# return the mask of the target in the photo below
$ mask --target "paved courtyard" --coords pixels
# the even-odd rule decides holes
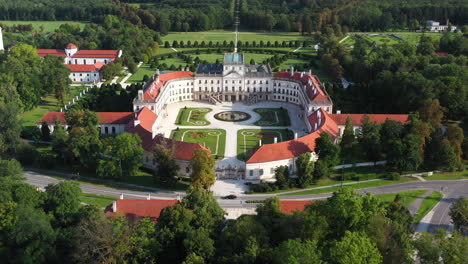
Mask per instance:
[[[233,103],[231,102],[223,102],[222,104],[214,105],[209,103],[199,102],[194,102],[186,101],[167,105],[167,107],[162,117],[161,123],[157,129],[158,133],[162,133],[166,137],[170,137],[172,131],[177,128],[212,129],[222,129],[226,130],[226,144],[225,148],[224,159],[217,161],[217,167],[238,166],[243,166],[244,162],[237,159],[237,140],[238,130],[245,129],[279,129],[283,130],[287,128],[298,134],[298,138],[306,135],[306,126],[303,118],[300,117],[302,112],[299,107],[288,103],[272,102],[261,102],[251,105],[246,105],[240,102]],[[260,115],[253,110],[256,108],[279,108],[282,107],[287,109],[290,117],[291,123],[289,127],[281,126],[277,127],[273,126],[260,126],[253,124],[260,119]],[[183,126],[175,124],[180,110],[185,107],[190,108],[209,108],[214,110],[206,114],[205,119],[211,123],[207,126]],[[226,111],[241,111],[250,114],[251,118],[247,120],[238,122],[226,122],[215,119],[213,115]]]

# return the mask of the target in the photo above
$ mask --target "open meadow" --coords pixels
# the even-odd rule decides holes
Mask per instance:
[[[211,41],[216,42],[221,42],[225,41],[229,42],[235,40],[235,35],[233,31],[206,31],[202,32],[173,32],[168,34],[161,39],[164,41],[168,41],[172,44],[172,41],[196,41],[200,42],[203,41],[207,42]],[[238,32],[239,41],[250,41],[248,42],[256,41],[257,43],[260,41],[270,41],[272,42],[276,41],[280,42],[285,41],[297,41],[312,40],[311,36],[304,36],[299,33],[295,32],[288,33],[280,32]]]

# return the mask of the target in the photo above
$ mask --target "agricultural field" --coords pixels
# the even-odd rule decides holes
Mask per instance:
[[[216,42],[221,42],[226,41],[230,42],[235,40],[235,35],[233,31],[224,31],[219,31],[190,32],[187,33],[183,32],[174,32],[170,33],[162,38],[163,41],[169,41],[171,44],[173,40],[180,41],[185,41],[185,42],[189,40],[193,42],[195,40],[199,42],[203,41],[207,42],[211,41]],[[272,42],[276,41],[280,42],[285,41],[295,41],[297,40],[302,41],[307,40],[311,40],[311,37],[307,36],[303,36],[299,33],[265,32],[239,32],[238,36],[239,40],[244,42],[247,41],[251,42],[254,41],[258,42],[261,41],[267,42],[268,41]]]
[[[24,25],[32,24],[33,27],[35,31],[40,31],[40,27],[44,25],[44,32],[53,32],[61,26],[59,25],[66,24],[79,25],[81,30],[85,27],[86,23],[87,22],[67,21],[0,21],[0,24],[4,24],[10,26],[17,25],[21,25],[26,24]]]
[[[273,144],[275,136],[277,138],[277,142],[287,141],[293,139],[293,132],[288,129],[242,129],[237,131],[237,152],[239,160],[246,160],[252,155],[254,150],[259,147],[259,141],[261,140],[263,144]]]
[[[255,125],[260,126],[290,126],[290,120],[288,112],[288,110],[283,108],[258,108],[254,109],[254,111],[259,114],[261,118],[256,123],[255,121]]]
[[[20,123],[24,126],[35,126],[38,121],[43,117],[45,113],[50,112],[56,111],[60,111],[61,106],[53,95],[48,95],[42,98],[42,103],[38,106],[31,110],[25,112],[20,115]],[[70,86],[68,94],[65,97],[65,101],[66,103],[72,100],[76,96],[80,94],[85,88],[85,87],[74,86]]]
[[[210,149],[212,155],[216,159],[222,159],[224,156],[226,140],[226,131],[222,129],[178,129],[172,131],[170,138],[175,140],[193,143],[197,143]]]
[[[205,115],[213,110],[209,108],[180,108],[179,113],[175,123],[176,125],[185,126],[206,126],[210,124],[210,122],[206,120]]]

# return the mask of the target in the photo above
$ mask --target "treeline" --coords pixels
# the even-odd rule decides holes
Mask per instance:
[[[325,34],[322,39],[319,54],[323,68],[337,81],[344,77],[356,84],[344,89],[339,84],[329,89],[337,108],[345,112],[376,113],[409,113],[418,109],[426,99],[438,99],[440,103],[446,110],[445,118],[459,120],[465,118],[468,112],[467,59],[466,55],[452,56],[454,55],[442,56],[434,54],[437,48],[452,52],[456,55],[461,54],[467,54],[466,45],[468,38],[462,35],[447,34],[442,37],[440,44],[423,35],[417,47],[410,43],[404,42],[391,46],[384,45],[375,47],[369,52],[368,42],[361,38],[357,38],[354,47],[351,51],[339,44],[335,37]]]
[[[66,1],[43,0],[39,3],[34,0],[15,0],[17,1],[2,0],[0,3],[0,20],[13,20],[22,21],[26,20],[65,21],[101,21],[103,16],[111,14],[114,15],[121,15],[120,7],[114,3],[118,1],[108,0],[98,1],[88,0]]]

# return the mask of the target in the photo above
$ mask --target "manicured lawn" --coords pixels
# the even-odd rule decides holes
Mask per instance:
[[[435,173],[431,176],[429,177],[425,177],[426,180],[453,180],[468,179],[468,172],[466,169],[465,171],[459,172],[451,172],[439,173]]]
[[[87,204],[92,205],[98,206],[99,208],[103,208],[109,205],[111,205],[114,200],[118,199],[119,198],[115,197],[101,195],[86,193],[82,193],[79,197],[80,201]]]
[[[353,46],[355,42],[355,40],[353,36],[349,36],[345,41],[341,42],[341,45],[348,46]]]
[[[148,75],[150,77],[154,74],[156,73],[156,69],[151,69],[149,64],[143,64],[126,82],[129,83],[136,83],[143,82],[143,79],[144,75]]]
[[[206,147],[210,149],[213,156],[217,159],[222,159],[224,156],[225,147],[226,139],[226,131],[222,129],[180,129],[178,130],[173,130],[171,134],[171,139],[187,142],[193,143],[197,143]]]
[[[439,192],[433,192],[432,194],[425,198],[422,202],[422,203],[417,212],[417,214],[414,218],[414,223],[416,223],[420,222],[425,215],[434,208],[437,203],[442,199],[443,195]]]
[[[396,193],[391,193],[385,194],[375,195],[378,199],[385,203],[389,203],[393,202],[396,196],[396,195],[400,195],[401,199],[403,205],[407,206],[413,202],[414,200],[423,195],[426,191],[427,190],[413,190],[411,191],[402,192]]]
[[[163,42],[168,41],[171,45],[174,40],[179,41],[183,40],[185,43],[190,40],[192,43],[197,40],[200,44],[204,40],[207,45],[209,41],[213,41],[214,43],[219,42],[221,43],[226,40],[228,43],[235,40],[235,35],[233,31],[230,30],[226,31],[221,30],[217,31],[193,32],[184,33],[186,32],[176,32],[170,33],[162,38]],[[248,42],[256,41],[257,45],[260,41],[275,43],[273,42],[277,41],[281,43],[283,41],[310,40],[310,37],[306,36],[303,36],[299,33],[292,33],[270,32],[262,33],[264,32],[239,32],[239,41],[250,41]]]
[[[28,24],[32,24],[33,27],[35,31],[40,31],[40,25],[44,26],[44,32],[52,32],[59,28],[61,24],[66,24],[79,25],[82,31],[86,24],[86,22],[68,21],[0,21],[1,24],[4,24],[9,26],[18,25]]]
[[[366,38],[372,42],[376,41],[375,42],[379,45],[383,45],[385,44],[388,45],[394,45],[400,43],[400,41],[395,38],[394,38],[390,36],[367,36]]]
[[[420,38],[423,33],[419,32],[395,32],[392,34],[394,34],[398,36],[415,45],[419,43]],[[438,40],[442,37],[442,33],[437,33],[425,32],[424,35],[429,37],[434,40]]]
[[[196,53],[189,54],[194,60],[198,57],[202,61],[206,61],[209,63],[215,63],[217,60],[219,63],[223,63],[224,57],[224,53],[221,54],[217,53],[209,53],[211,54],[202,53],[207,50],[202,48],[200,54],[194,54]],[[270,54],[245,53],[244,53],[244,63],[249,64],[252,58],[256,64],[260,64],[265,60],[274,56]],[[169,58],[166,56],[164,60],[159,60],[160,65],[161,64],[165,63],[168,68],[173,64],[178,71],[182,66],[184,67],[188,64],[184,60],[180,58],[173,54],[173,58]],[[143,75],[140,77],[143,78]]]
[[[179,113],[175,123],[176,125],[187,126],[206,126],[210,124],[205,118],[206,114],[212,111],[212,109],[208,108],[180,108]]]
[[[261,118],[256,123],[255,121],[255,125],[260,126],[290,126],[290,120],[288,112],[288,110],[283,108],[258,108],[254,109],[254,111],[259,114]]]
[[[401,179],[397,181],[387,180],[378,180],[369,182],[365,182],[349,185],[345,186],[354,189],[361,189],[366,188],[375,187],[392,184],[414,181],[415,181],[415,179],[409,178],[401,178]],[[282,195],[304,195],[315,194],[330,193],[336,191],[342,187],[338,186],[336,187],[330,187],[328,188],[311,190],[300,192],[285,194]]]
[[[297,67],[303,65],[308,64],[308,61],[302,59],[296,58],[292,58],[287,60],[277,67],[280,71],[287,71],[289,70],[291,66]]]
[[[276,137],[278,142],[286,141],[292,139],[293,139],[293,132],[288,129],[243,129],[237,131],[237,152],[239,160],[246,160],[252,155],[254,150],[259,147],[259,141],[261,140],[263,144],[270,144],[274,143],[274,138]]]
[[[59,104],[53,95],[48,95],[42,98],[42,103],[34,109],[25,112],[20,115],[20,121],[23,126],[33,126],[48,112],[55,111],[59,111],[63,106]],[[70,101],[81,92],[86,88],[83,87],[70,86],[68,94],[65,98],[65,102],[67,103]]]

